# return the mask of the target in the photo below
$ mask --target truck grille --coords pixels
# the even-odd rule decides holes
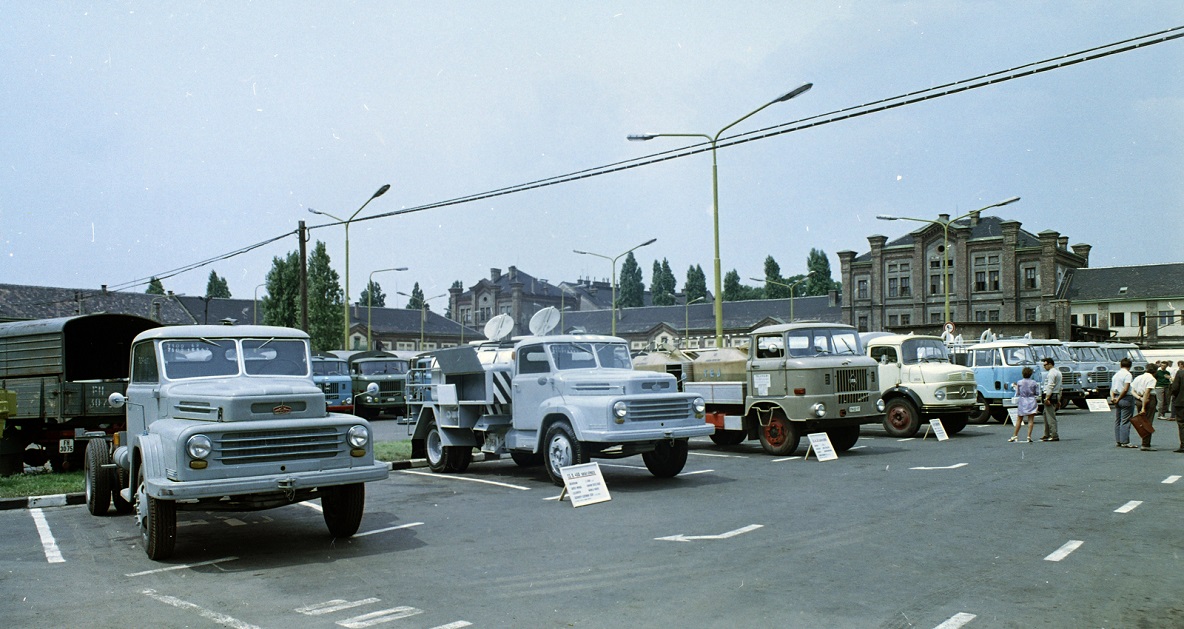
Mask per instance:
[[[1108,371],[1091,371],[1088,375],[1088,382],[1092,384],[1108,384],[1111,378]]]
[[[839,404],[845,404],[866,402],[870,400],[868,388],[868,371],[864,369],[836,369],[835,374],[835,384]]]
[[[269,463],[316,458],[332,458],[344,451],[344,439],[335,427],[311,427],[282,430],[232,432],[224,433],[214,440],[214,458],[224,465],[234,465],[258,463]]]
[[[402,392],[404,389],[404,381],[398,380],[387,380],[378,382],[380,392]]]
[[[686,399],[674,399],[672,400],[626,400],[628,412],[626,416],[632,421],[656,421],[684,419],[691,416],[691,410],[690,401]]]
[[[1063,384],[1072,385],[1076,385],[1080,384],[1080,373],[1076,372],[1068,372],[1063,374]]]

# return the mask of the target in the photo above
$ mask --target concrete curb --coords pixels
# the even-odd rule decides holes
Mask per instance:
[[[86,504],[84,492],[75,493],[0,499],[0,511],[6,510],[25,509],[49,507],[56,507]],[[411,459],[402,461],[388,462],[388,469],[392,471],[414,468],[427,467],[427,459]]]

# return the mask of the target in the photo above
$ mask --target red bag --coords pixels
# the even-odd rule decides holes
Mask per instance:
[[[1140,438],[1146,438],[1156,431],[1153,426],[1147,419],[1145,413],[1140,413],[1130,417],[1130,424],[1134,427]]]

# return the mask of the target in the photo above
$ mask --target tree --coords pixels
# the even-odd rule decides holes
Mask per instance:
[[[778,264],[771,255],[766,257],[764,265],[766,283],[764,289],[764,294],[766,299],[783,299],[790,297],[790,290],[787,285],[791,283],[780,275],[780,268]]]
[[[267,294],[262,300],[264,312],[263,323],[269,325],[291,327],[299,327],[299,299],[300,261],[297,252],[288,252],[286,258],[274,257],[272,266],[266,277],[266,286]]]
[[[324,351],[337,347],[342,343],[344,296],[337,272],[331,268],[329,255],[323,242],[318,240],[308,260],[308,284],[309,332],[313,351]],[[298,266],[295,273],[299,273]]]
[[[636,307],[644,306],[644,286],[642,272],[632,252],[628,252],[621,268],[620,285],[617,291],[617,308]]]
[[[651,287],[651,301],[652,305],[674,305],[676,302],[674,295],[676,282],[670,269],[668,261],[664,260],[660,264],[656,259],[653,265]]]
[[[677,281],[674,275],[667,259],[664,258],[662,264],[662,272],[664,279],[664,284],[670,296],[670,304],[676,303],[674,296],[676,289]]]
[[[762,297],[762,289],[741,285],[739,273],[734,269],[725,274],[723,284],[723,301],[738,301],[758,299]]]
[[[407,309],[419,309],[430,310],[430,305],[425,304],[424,299],[424,294],[419,285],[416,281],[411,292],[410,297],[406,306]]]
[[[812,248],[808,254],[807,263],[807,270],[814,272],[805,283],[805,294],[810,296],[825,295],[831,290],[839,290],[839,284],[832,279],[828,256],[824,251]]]
[[[358,304],[364,307],[384,307],[386,296],[378,282],[370,280],[367,287],[361,292]]]
[[[707,287],[705,274],[700,265],[692,265],[688,269],[684,286],[684,296],[687,303],[701,297],[706,302],[707,296]]]
[[[166,293],[161,282],[157,277],[153,276],[150,280],[149,284],[145,292],[146,294],[165,295]]]
[[[210,298],[230,298],[231,294],[226,279],[218,276],[215,270],[211,270],[208,280],[205,297]]]

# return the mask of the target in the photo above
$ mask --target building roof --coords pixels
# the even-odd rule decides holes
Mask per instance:
[[[1076,269],[1071,278],[1066,297],[1072,301],[1099,301],[1133,299],[1181,299],[1179,309],[1184,309],[1184,262],[1133,266],[1089,268]]]
[[[190,324],[197,323],[176,296],[166,296],[142,293],[4,284],[0,284],[0,320],[21,320],[57,318],[79,314],[112,313],[132,314],[159,320],[168,325]]]
[[[400,334],[405,335],[420,330],[422,312],[418,309],[374,307],[370,313],[368,308],[355,306],[351,310],[351,327],[365,331],[368,324],[372,326],[372,334],[382,334],[389,335]],[[423,329],[425,336],[460,336],[463,328],[463,335],[466,340],[477,340],[485,338],[481,331],[465,326],[431,310],[427,310],[423,316]]]
[[[969,241],[1002,237],[1002,223],[1011,220],[995,216],[982,216],[972,226],[972,220],[967,218],[951,222],[951,230],[961,231],[969,229]],[[912,246],[926,231],[939,228],[934,224],[927,224],[885,244],[885,249],[901,246]],[[1017,246],[1023,248],[1040,246],[1040,241],[1037,236],[1021,228],[1018,232],[1017,239]],[[855,257],[854,262],[864,262],[872,260],[870,250]]]
[[[664,325],[676,331],[688,328],[702,336],[704,330],[715,330],[714,303],[709,301],[690,305],[654,306],[618,309],[617,335],[643,335]],[[729,301],[723,303],[724,329],[747,331],[762,325],[789,321],[789,299],[768,300]],[[837,299],[834,305],[829,305],[829,296],[795,297],[793,303],[795,319],[840,323],[842,318]],[[564,313],[563,332],[578,328],[590,333],[608,334],[612,328],[611,309],[571,312]]]

